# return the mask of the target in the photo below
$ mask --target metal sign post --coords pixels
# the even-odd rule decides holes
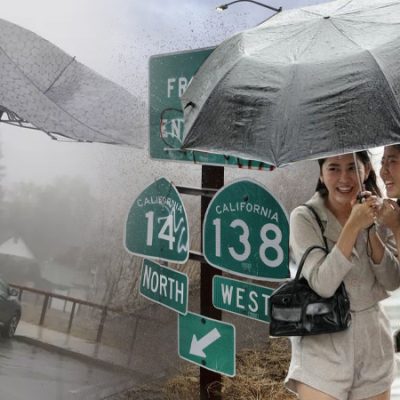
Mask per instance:
[[[205,262],[201,262],[201,273],[200,278],[201,282],[200,291],[200,314],[217,320],[221,320],[222,314],[221,310],[214,308],[212,302],[212,281],[214,276],[222,275],[221,271],[211,266]],[[221,374],[200,367],[200,400],[212,400],[221,399]],[[220,189],[224,184],[224,167],[202,165],[202,188],[207,188]],[[207,208],[211,200],[209,197],[202,196],[201,201],[201,236],[203,239],[203,224]],[[209,393],[207,389],[213,383],[214,393]]]
[[[178,215],[181,204],[173,190],[164,191],[160,196],[159,186],[169,186],[164,180],[148,188],[134,205],[128,217],[129,230],[138,234],[126,235],[126,249],[132,253],[155,259],[185,263],[188,258],[200,262],[200,315],[188,312],[186,302],[181,294],[186,291],[185,284],[179,275],[173,275],[170,270],[152,264],[147,260],[143,267],[142,294],[151,299],[178,312],[179,355],[188,361],[200,365],[200,400],[221,400],[221,375],[234,376],[236,372],[235,357],[235,327],[222,322],[222,309],[266,322],[266,300],[269,292],[255,285],[244,286],[240,282],[223,280],[219,284],[221,296],[216,295],[216,306],[213,305],[213,278],[222,276],[222,269],[233,261],[234,273],[241,272],[244,276],[251,266],[256,265],[249,275],[259,277],[265,275],[264,269],[270,270],[267,275],[279,280],[282,276],[280,264],[286,261],[281,259],[280,235],[273,221],[264,221],[264,225],[257,227],[262,235],[251,234],[251,244],[238,230],[261,220],[258,215],[249,219],[247,214],[240,213],[235,219],[240,219],[239,226],[233,219],[226,225],[225,216],[211,214],[211,239],[214,243],[220,238],[221,254],[213,254],[203,231],[206,212],[212,197],[224,184],[224,166],[261,170],[272,170],[271,166],[261,162],[225,155],[181,150],[184,128],[183,112],[180,98],[200,66],[214,49],[210,48],[191,51],[152,56],[149,63],[149,143],[150,157],[154,159],[202,164],[202,188],[175,187],[180,194],[201,195],[201,250],[208,250],[208,256],[189,250],[189,228],[185,223],[183,232],[175,232],[174,228],[182,225],[173,223],[177,217],[186,221],[186,215]],[[179,205],[179,209],[174,211],[173,217],[162,214],[165,209],[152,205],[161,197],[169,197],[170,193],[174,196],[169,203]],[[253,262],[253,256],[249,260],[240,252],[243,245],[252,247],[254,254],[259,254],[263,262]],[[248,196],[246,191],[239,200],[264,212],[250,191]],[[226,296],[225,291],[234,291],[239,307],[234,308]],[[246,306],[242,305],[242,296],[247,295]],[[222,197],[222,208],[228,200]],[[216,233],[222,233],[217,239]],[[233,235],[233,242],[228,242]],[[242,314],[242,307],[247,308]],[[234,192],[237,188],[230,187]],[[284,228],[282,234],[286,237]]]

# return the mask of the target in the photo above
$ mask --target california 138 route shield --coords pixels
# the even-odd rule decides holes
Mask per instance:
[[[286,212],[277,200],[260,183],[250,180],[239,180],[228,185],[219,190],[212,200],[206,212],[203,229],[203,252],[208,263],[217,268],[239,275],[262,280],[282,280],[289,277],[289,226]]]
[[[147,257],[180,263],[186,263],[189,253],[189,231],[186,212],[180,196],[175,187],[166,178],[160,178],[144,190],[134,202],[129,212],[127,219],[124,242],[126,249],[131,253]]]

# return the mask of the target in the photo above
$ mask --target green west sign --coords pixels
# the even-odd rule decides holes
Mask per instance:
[[[180,263],[186,263],[189,253],[189,230],[186,212],[180,196],[175,187],[166,178],[160,178],[144,190],[134,202],[129,212],[127,219],[124,242],[126,249],[133,254],[153,258]]]
[[[149,138],[150,146],[150,157],[156,159],[182,161],[203,164],[233,166],[244,168],[270,170],[270,165],[263,163],[230,156],[213,154],[195,151],[181,151],[180,147],[183,139],[184,121],[180,98],[190,82],[193,76],[215,48],[207,48],[190,51],[151,56],[149,63],[149,100],[150,108],[149,112],[150,124]]]
[[[140,292],[142,296],[154,301],[182,314],[186,314],[188,305],[188,276],[185,274],[164,266],[158,264],[146,259],[143,260],[140,287]]]
[[[235,327],[231,324],[208,318],[198,314],[188,312],[185,316],[179,314],[178,323],[178,351],[181,358],[201,366],[206,369],[214,371],[231,377],[235,375]]]
[[[286,212],[276,199],[259,183],[249,180],[239,180],[228,185],[219,190],[210,203],[205,216],[203,230],[203,253],[208,263],[217,268],[239,275],[265,280],[282,280],[289,277],[289,227]]]
[[[241,281],[219,276],[214,276],[212,289],[213,293],[213,303],[214,307],[236,314],[261,321],[266,322],[270,322],[268,314],[268,300],[270,295],[273,291],[273,289],[258,285],[256,285]]]

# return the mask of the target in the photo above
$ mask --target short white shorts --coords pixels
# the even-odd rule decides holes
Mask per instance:
[[[287,388],[295,392],[296,381],[301,382],[340,400],[358,400],[367,398],[384,392],[390,388],[393,380],[395,366],[393,341],[389,321],[381,308],[378,304],[366,310],[352,313],[352,323],[348,330],[341,332],[311,336],[291,338],[292,348],[292,358],[286,381]]]

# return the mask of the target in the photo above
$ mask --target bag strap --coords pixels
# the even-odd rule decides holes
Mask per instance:
[[[327,245],[327,240],[324,234],[324,228],[321,220],[318,214],[313,207],[307,204],[302,205],[306,207],[312,212],[316,219],[320,228],[322,236],[324,241],[325,247],[319,246],[317,245],[311,246],[307,248],[302,257],[300,261],[294,281],[297,282],[300,278],[301,272],[306,259],[312,250],[319,249],[325,251],[327,255],[329,252],[328,243]]]
[[[325,251],[327,255],[330,252],[324,247],[315,245],[308,248],[307,249],[303,255],[299,263],[299,264],[296,275],[294,279],[295,282],[297,282],[300,278],[301,273],[304,263],[310,252],[316,249],[319,249]]]
[[[324,242],[326,250],[330,251],[329,250],[328,247],[327,240],[324,234],[324,228],[321,220],[318,214],[315,209],[311,206],[307,204],[301,204],[306,207],[312,212],[315,217],[320,228],[321,232]]]

